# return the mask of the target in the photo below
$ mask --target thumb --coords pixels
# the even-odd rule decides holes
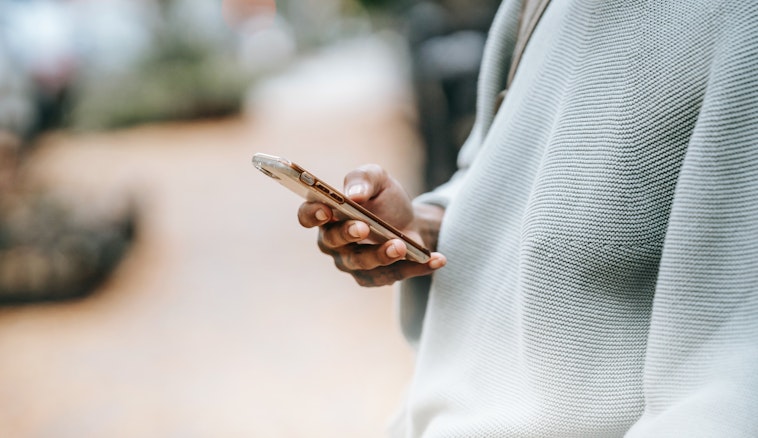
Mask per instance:
[[[363,203],[377,196],[384,190],[388,178],[388,174],[380,165],[370,164],[359,167],[347,174],[344,180],[345,193],[349,198],[358,203]]]
[[[396,267],[399,272],[398,277],[401,279],[405,279],[428,275],[445,266],[447,261],[444,255],[435,252],[431,254],[430,260],[426,263],[422,264],[408,261],[396,263]]]

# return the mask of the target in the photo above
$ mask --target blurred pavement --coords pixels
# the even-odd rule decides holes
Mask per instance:
[[[299,199],[259,173],[249,164],[253,152],[267,152],[292,159],[338,187],[345,172],[368,161],[383,164],[415,194],[421,185],[422,149],[416,136],[410,95],[392,52],[374,41],[348,44],[307,61],[251,94],[249,114],[228,120],[146,126],[113,133],[49,136],[27,169],[42,184],[51,185],[86,208],[99,208],[126,194],[137,199],[141,218],[138,240],[114,277],[91,297],[75,302],[0,309],[0,437],[381,437],[412,372],[412,354],[400,335],[393,311],[393,288],[361,289],[317,250],[314,230],[301,229],[295,217]]]

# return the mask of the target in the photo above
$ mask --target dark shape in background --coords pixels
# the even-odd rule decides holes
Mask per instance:
[[[448,180],[456,169],[456,158],[460,147],[473,126],[476,103],[477,82],[485,39],[498,5],[498,1],[485,0],[466,2],[447,1],[433,2],[426,1],[418,2],[411,7],[406,16],[407,36],[412,55],[414,84],[416,92],[421,134],[426,146],[427,163],[425,171],[426,188],[431,189]]]

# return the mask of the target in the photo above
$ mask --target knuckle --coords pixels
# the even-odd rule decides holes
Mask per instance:
[[[375,286],[377,287],[381,287],[389,285],[393,283],[387,279],[386,275],[379,275],[375,282]]]
[[[328,232],[324,230],[322,230],[319,235],[319,246],[323,251],[328,253],[333,251],[334,246],[331,242],[330,236]]]
[[[377,287],[382,285],[377,283],[377,276],[375,271],[363,271],[360,270],[351,272],[351,274],[357,283],[362,287]]]
[[[363,257],[357,256],[350,257],[351,265],[355,270],[368,270],[374,267],[370,262]]]
[[[334,226],[329,226],[327,227],[322,227],[320,232],[321,240],[324,246],[328,248],[336,248],[343,245],[337,237],[342,233],[340,229],[335,229]]]
[[[300,225],[306,228],[309,228],[313,226],[310,222],[308,217],[301,213],[298,213],[298,221]]]
[[[361,256],[360,251],[357,247],[353,247],[350,252],[345,253],[343,257],[344,265],[350,269],[356,271],[363,271],[368,269],[369,267],[363,257]]]
[[[314,207],[312,203],[302,203],[299,208],[297,215],[299,223],[304,227],[308,228],[312,227],[316,225],[313,219],[314,211]]]
[[[377,254],[377,249],[372,245],[363,245],[355,244],[351,260],[351,261],[356,270],[361,270],[366,271],[375,269],[382,266],[383,263]]]
[[[364,287],[369,287],[370,283],[364,276],[360,275],[353,274],[353,277],[359,286]]]
[[[400,269],[394,269],[391,271],[392,277],[392,283],[394,283],[398,281],[401,281],[405,279],[405,277],[403,273]]]
[[[399,265],[394,266],[388,266],[383,268],[381,272],[380,281],[383,286],[391,285],[399,281],[405,279]]]
[[[335,266],[339,271],[348,273],[352,272],[352,271],[342,264],[339,260],[335,258],[334,260],[334,264]]]
[[[332,254],[332,255],[335,266],[339,271],[351,273],[353,271],[347,267],[342,256],[338,253],[337,253]]]
[[[327,254],[331,254],[332,252],[331,248],[327,246],[324,242],[322,238],[319,238],[317,242],[318,246],[318,247],[322,253]]]

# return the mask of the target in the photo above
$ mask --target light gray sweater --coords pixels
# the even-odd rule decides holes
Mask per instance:
[[[435,274],[431,289],[418,289],[406,281],[399,296],[401,325],[418,352],[417,367],[404,404],[391,430],[395,437],[758,437],[758,0],[553,0],[533,34],[502,108],[494,115],[495,96],[503,87],[517,32],[520,0],[504,0],[491,31],[480,81],[477,123],[459,158],[460,170],[448,184],[416,201],[447,206],[438,249],[448,257],[448,265]]]

